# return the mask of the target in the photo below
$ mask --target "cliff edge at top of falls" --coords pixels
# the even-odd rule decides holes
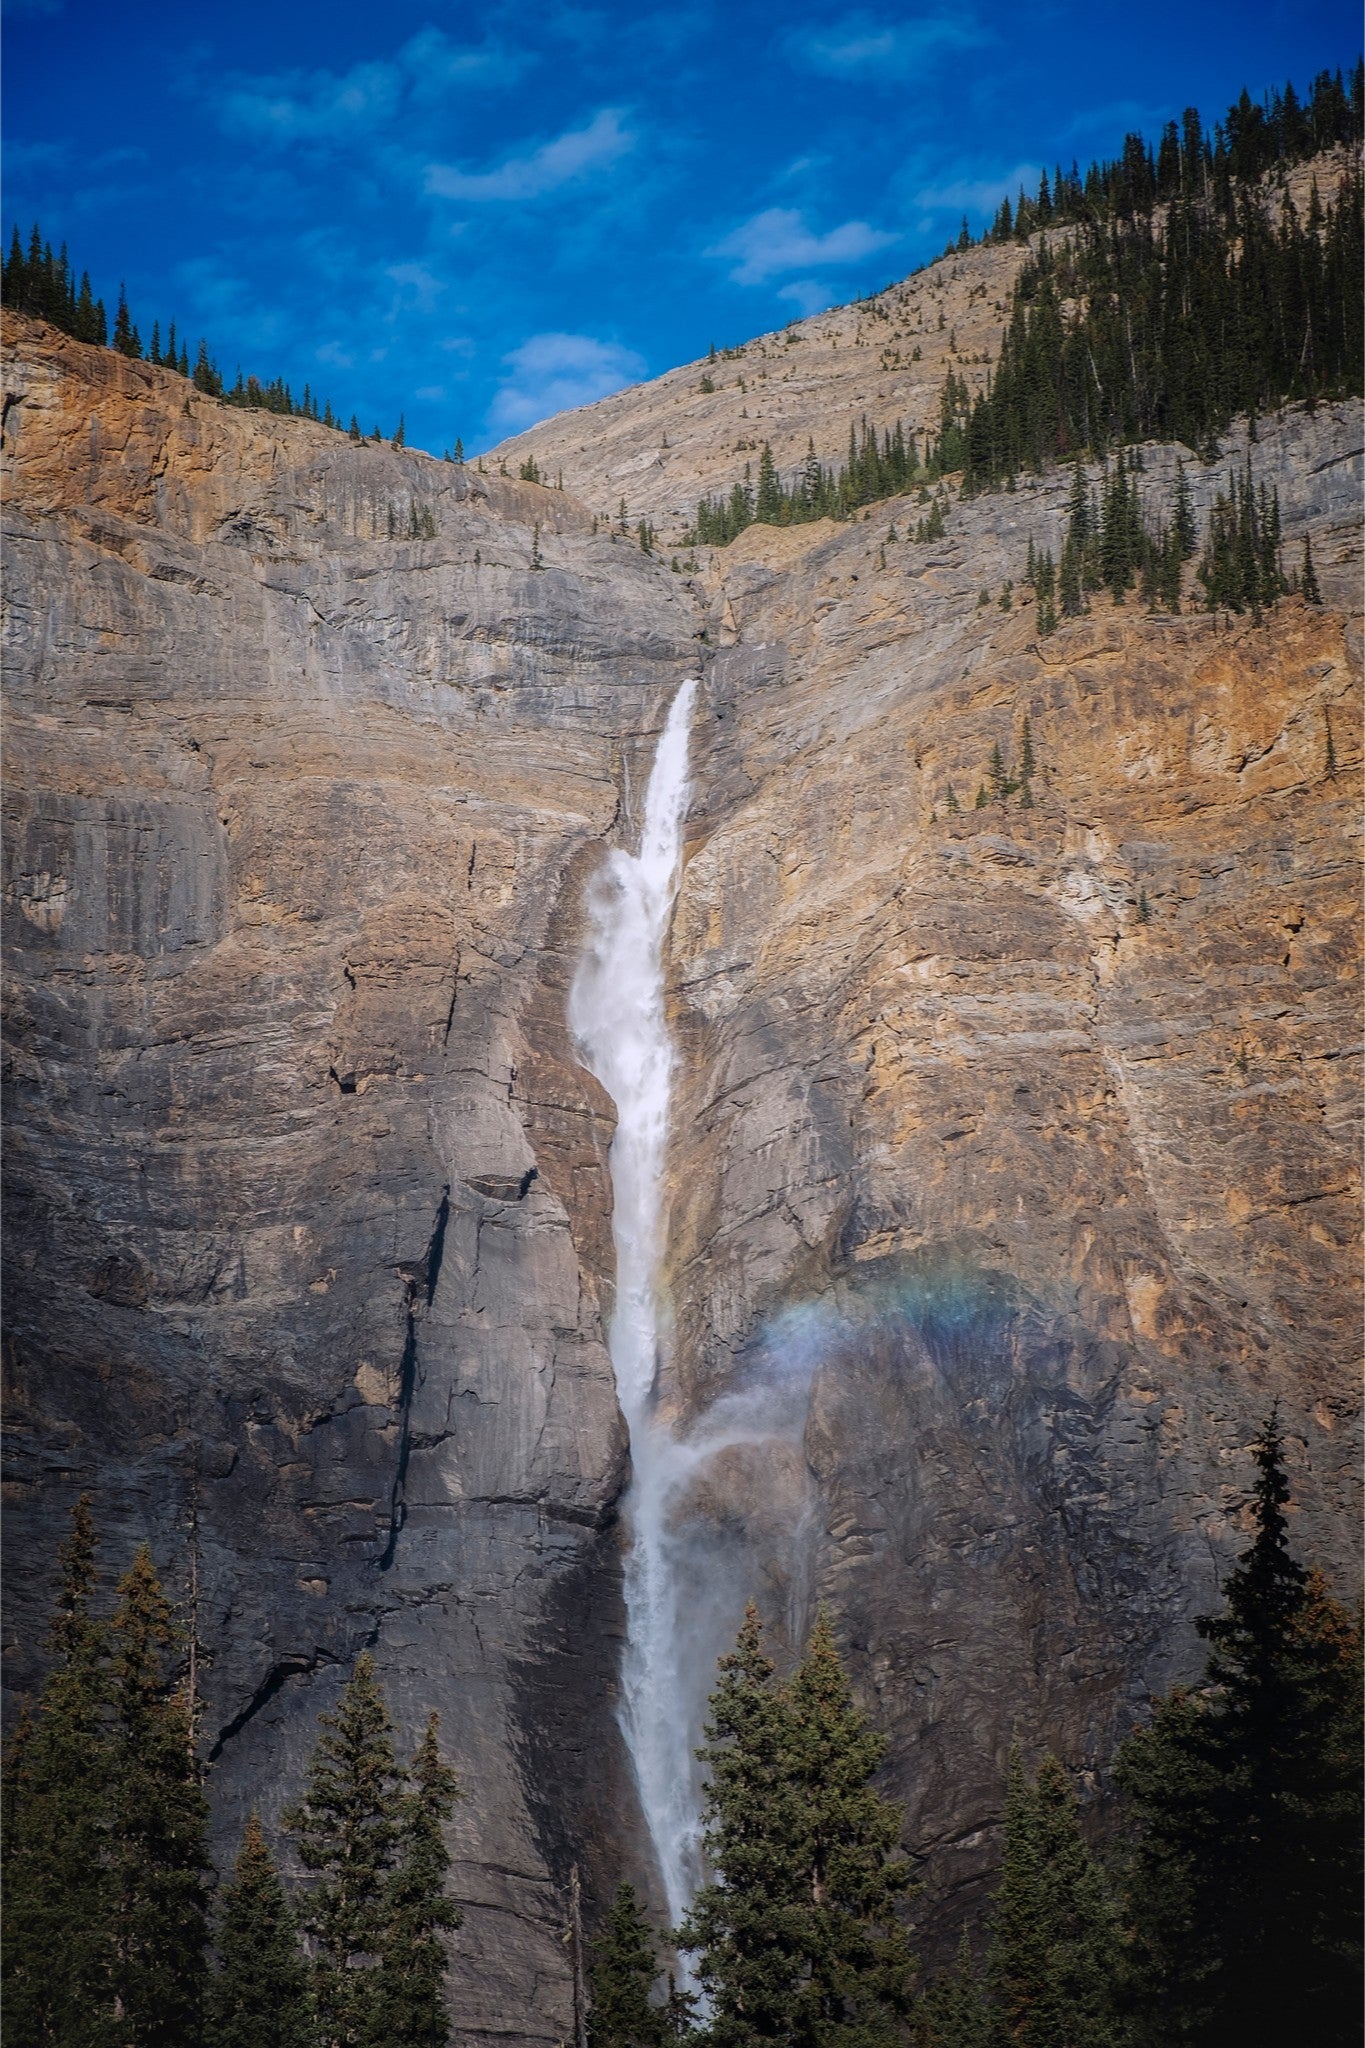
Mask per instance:
[[[570,2025],[564,1887],[577,1860],[593,1907],[623,1872],[652,1888],[615,1716],[622,1634],[618,1506],[626,1452],[601,1331],[610,1296],[609,1104],[577,1062],[564,1019],[588,880],[608,843],[630,839],[654,741],[681,679],[699,672],[691,811],[667,977],[675,1053],[669,1398],[691,1415],[777,1358],[810,1374],[805,1431],[791,1455],[722,1459],[696,1504],[699,1550],[794,1636],[815,1597],[831,1599],[858,1688],[892,1739],[889,1778],[932,1862],[926,1942],[989,1874],[1010,1734],[1038,1730],[1092,1785],[1150,1692],[1199,1667],[1194,1624],[1241,1539],[1249,1436],[1277,1393],[1291,1441],[1297,1547],[1341,1576],[1355,1571],[1358,1286],[1359,408],[1327,405],[1260,423],[1254,473],[1278,486],[1290,563],[1311,537],[1325,604],[1288,597],[1259,623],[1110,603],[1040,638],[1031,606],[999,603],[1029,544],[1058,547],[1065,480],[950,505],[941,541],[889,543],[903,501],[847,525],[750,530],[687,577],[600,531],[573,496],[216,404],[173,376],[6,317],[6,513],[7,1677],[11,1698],[36,1682],[51,1559],[73,1494],[91,1484],[112,1569],[144,1534],[179,1591],[190,1502],[197,1502],[211,1784],[225,1844],[253,1802],[274,1822],[356,1649],[372,1645],[407,1740],[434,1704],[467,1790],[452,1827],[463,1926],[452,1983],[457,2040],[552,2044]],[[989,787],[992,750],[1016,767],[1029,718],[1033,801]],[[1247,443],[1234,433],[1218,466],[1190,468],[1201,521]],[[1144,489],[1168,488],[1177,450],[1147,449]]]

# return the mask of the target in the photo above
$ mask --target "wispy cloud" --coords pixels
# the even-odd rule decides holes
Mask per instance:
[[[533,335],[503,359],[507,374],[493,401],[489,416],[494,429],[504,433],[515,433],[555,413],[592,402],[643,376],[647,367],[642,358],[624,346],[581,334],[550,332]]]
[[[1013,199],[1021,187],[1031,198],[1038,190],[1042,167],[1035,163],[1021,162],[1007,172],[977,176],[964,176],[939,184],[912,188],[913,203],[926,214],[943,212],[966,213],[993,211],[1005,197]]]
[[[462,47],[435,28],[426,28],[408,40],[393,56],[356,64],[343,73],[323,69],[243,76],[231,80],[218,99],[219,119],[230,132],[247,134],[259,142],[341,144],[392,125],[407,105],[431,106],[456,87],[510,85],[532,60],[528,54],[492,44]]]
[[[753,216],[705,253],[735,263],[729,275],[739,284],[758,285],[789,271],[853,264],[896,241],[897,237],[859,220],[849,221],[821,235],[810,231],[803,214],[793,209],[770,208]]]
[[[792,32],[785,45],[792,62],[826,76],[879,82],[904,80],[944,54],[978,45],[986,39],[984,31],[963,11],[930,14],[889,22],[856,10],[823,27],[810,27]]]
[[[471,173],[438,163],[427,166],[426,190],[435,196],[473,202],[517,201],[539,197],[613,165],[635,148],[636,137],[625,125],[621,109],[604,108],[586,126],[573,129],[522,154],[511,156],[493,170]]]

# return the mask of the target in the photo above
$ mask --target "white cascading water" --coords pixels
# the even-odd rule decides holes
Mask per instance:
[[[700,1874],[693,1685],[681,1665],[687,1633],[679,1613],[680,1585],[669,1528],[670,1505],[702,1451],[679,1442],[654,1410],[661,1338],[660,1270],[664,1246],[664,1176],[673,1062],[664,1004],[663,947],[678,887],[682,830],[687,805],[689,727],[697,683],[689,678],[675,697],[658,743],[646,791],[638,854],[614,849],[588,892],[589,940],[569,997],[569,1023],[586,1064],[611,1095],[619,1117],[610,1153],[617,1294],[608,1343],[621,1407],[630,1431],[633,1477],[626,1505],[630,1543],[625,1576],[628,1639],[623,1661],[621,1720],[673,1924],[685,1913]]]

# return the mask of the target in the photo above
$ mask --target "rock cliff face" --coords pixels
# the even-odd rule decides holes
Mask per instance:
[[[6,327],[9,1558],[8,1687],[25,1691],[39,1673],[48,1566],[74,1491],[93,1485],[112,1563],[145,1533],[177,1583],[196,1515],[214,1784],[225,1839],[254,1799],[278,1812],[356,1649],[372,1644],[407,1734],[434,1703],[468,1791],[453,1828],[461,1902],[455,2038],[549,2044],[571,2027],[563,1887],[576,1859],[595,1898],[623,1871],[650,1882],[613,1712],[622,1625],[617,1505],[628,1465],[602,1334],[610,1299],[609,1105],[575,1060],[564,1020],[587,876],[631,815],[668,701],[684,674],[701,674],[694,790],[669,977],[679,1061],[669,1265],[675,1322],[666,1396],[686,1415],[785,1360],[808,1376],[799,1561],[766,1517],[761,1462],[721,1462],[696,1510],[789,1627],[828,1595],[935,1876],[928,1912],[989,1869],[1003,1755],[1016,1725],[1095,1773],[1146,1694],[1198,1665],[1192,1622],[1238,1545],[1249,1432],[1278,1394],[1292,1442],[1302,1552],[1351,1570],[1357,1411],[1358,415],[1343,407],[1262,426],[1253,466],[1279,489],[1291,562],[1310,532],[1326,605],[1287,600],[1259,626],[1109,605],[1039,641],[1031,609],[996,602],[1033,540],[1057,547],[1062,483],[952,506],[943,542],[909,544],[905,503],[851,525],[750,531],[687,578],[602,532],[574,496],[222,407],[164,373],[19,322]],[[995,745],[1017,762],[1028,716],[1035,802],[972,803]],[[1148,450],[1146,484],[1162,487],[1174,455]],[[1197,475],[1206,507],[1226,465]]]

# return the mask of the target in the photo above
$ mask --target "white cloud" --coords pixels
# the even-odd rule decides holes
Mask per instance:
[[[510,157],[495,170],[469,174],[446,165],[432,163],[426,171],[426,190],[436,196],[477,202],[533,199],[595,171],[606,168],[634,149],[636,137],[624,125],[620,109],[608,108],[599,111],[585,127],[574,129],[522,155]]]
[[[915,205],[932,213],[950,211],[954,213],[994,211],[1006,196],[1013,202],[1021,186],[1031,198],[1036,194],[1042,173],[1039,165],[1021,162],[1010,171],[992,176],[959,178],[940,185],[915,188],[913,198]]]
[[[802,66],[827,76],[868,79],[872,81],[903,80],[947,52],[973,47],[985,40],[982,32],[964,12],[933,14],[887,23],[859,11],[848,14],[824,28],[810,28],[794,33],[786,43],[790,57]]]
[[[532,336],[504,359],[509,373],[494,399],[490,415],[494,427],[512,434],[556,413],[590,403],[645,375],[645,361],[626,347],[579,334],[549,332]]]
[[[827,285],[815,279],[808,278],[794,280],[779,290],[778,297],[795,305],[802,316],[808,316],[828,308],[832,295]]]
[[[341,74],[322,69],[238,77],[219,98],[219,115],[225,127],[263,141],[337,144],[394,124],[408,101],[428,106],[451,88],[469,85],[490,86],[511,83],[531,60],[527,55],[492,45],[460,47],[435,28],[426,28],[408,40],[393,57],[360,63]]]
[[[847,222],[819,236],[807,227],[804,216],[796,210],[771,208],[752,217],[706,253],[721,259],[739,259],[730,273],[735,282],[758,285],[783,272],[855,263],[898,239],[859,220]]]

